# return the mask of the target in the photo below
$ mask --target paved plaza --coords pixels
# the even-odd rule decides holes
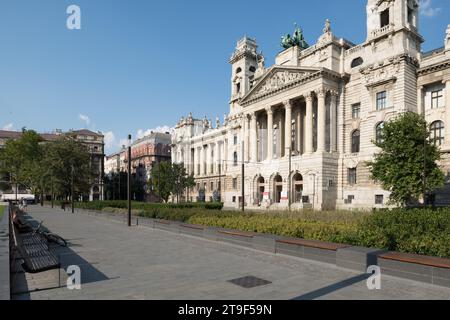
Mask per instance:
[[[366,275],[326,264],[298,258],[261,252],[221,242],[217,242],[140,226],[127,227],[121,220],[99,216],[91,216],[80,213],[73,214],[49,207],[29,206],[29,213],[38,221],[43,220],[46,227],[69,241],[69,248],[54,248],[64,266],[75,264],[80,266],[82,274],[82,290],[70,290],[58,283],[65,284],[64,270],[53,270],[33,275],[19,275],[15,279],[13,299],[239,299],[424,299],[450,299],[450,289],[383,275],[381,290],[367,290]],[[269,281],[267,285],[251,288],[243,288],[228,281],[245,276],[253,276]],[[37,288],[41,290],[27,294],[22,292]]]

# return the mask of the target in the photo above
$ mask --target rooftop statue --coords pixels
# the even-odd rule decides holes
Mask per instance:
[[[285,49],[296,46],[300,47],[301,49],[305,49],[309,47],[307,43],[304,38],[302,29],[296,26],[293,35],[287,34],[284,36],[282,36],[281,42],[281,46]]]

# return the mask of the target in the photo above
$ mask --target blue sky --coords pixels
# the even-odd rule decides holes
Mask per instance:
[[[20,130],[23,126],[47,133],[55,129],[87,128],[107,132],[107,151],[111,152],[119,148],[122,139],[130,133],[135,137],[145,131],[165,126],[173,127],[181,116],[192,111],[195,117],[221,118],[228,109],[230,90],[230,68],[228,61],[238,39],[245,34],[256,38],[266,58],[266,65],[272,64],[276,53],[280,51],[279,40],[281,35],[292,31],[295,21],[303,28],[306,39],[312,45],[321,34],[325,18],[331,19],[334,34],[356,43],[362,43],[366,37],[365,0],[304,0],[254,1],[232,0],[223,1],[201,0],[182,1],[118,0],[44,0],[38,1],[0,0],[0,128]],[[446,26],[450,23],[450,0],[423,0],[420,31],[426,40],[423,46],[424,51],[443,46]],[[66,9],[71,3],[81,7],[81,30],[67,30],[66,25]]]

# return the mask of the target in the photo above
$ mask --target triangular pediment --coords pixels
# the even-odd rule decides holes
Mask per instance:
[[[256,99],[291,86],[298,82],[300,82],[311,75],[320,72],[321,69],[317,68],[301,67],[274,66],[268,70],[265,75],[261,77],[250,91],[242,98],[241,103],[244,103],[251,100]]]

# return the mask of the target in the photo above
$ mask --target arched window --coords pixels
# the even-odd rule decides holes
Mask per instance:
[[[280,203],[281,201],[281,195],[283,191],[283,181],[281,176],[279,175],[277,175],[274,179],[274,186],[273,190],[274,192],[274,196],[273,198],[275,203]]]
[[[433,143],[437,146],[439,146],[443,145],[444,141],[444,133],[445,135],[444,127],[444,123],[441,121],[436,121],[432,123],[430,127],[431,135],[431,139]]]
[[[375,139],[377,144],[380,144],[384,142],[382,135],[382,131],[384,126],[384,122],[381,122],[376,126],[375,131]]]
[[[354,130],[351,135],[351,152],[354,153],[359,153],[360,151],[360,130]]]
[[[242,70],[240,67],[236,69],[236,74],[239,74]]]
[[[233,165],[236,166],[238,165],[238,156],[237,152],[234,152],[233,155]]]
[[[301,174],[299,173],[297,173],[293,176],[292,181],[292,194],[293,196],[292,201],[295,203],[300,203],[302,199],[303,183],[303,178]]]
[[[363,59],[360,57],[353,59],[351,63],[351,68],[354,68],[363,64]]]

